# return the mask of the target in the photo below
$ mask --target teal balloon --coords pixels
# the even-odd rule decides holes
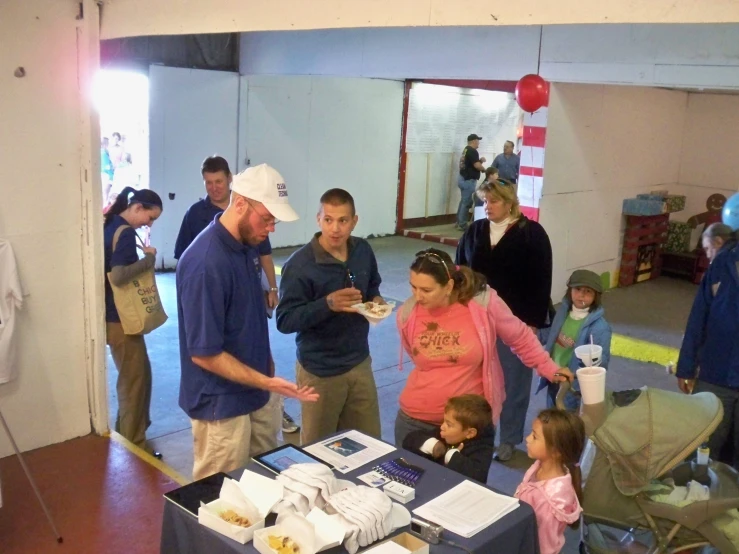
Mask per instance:
[[[735,231],[739,230],[739,193],[736,193],[727,200],[722,211],[722,222],[730,227]]]

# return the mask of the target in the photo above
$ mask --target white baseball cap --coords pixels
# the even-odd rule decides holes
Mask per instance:
[[[266,164],[261,164],[246,169],[232,178],[231,190],[240,195],[263,204],[277,220],[288,222],[300,219],[298,215],[288,202],[288,194],[284,179],[278,171]]]

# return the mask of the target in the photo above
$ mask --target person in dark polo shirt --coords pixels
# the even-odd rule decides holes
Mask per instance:
[[[229,204],[232,175],[227,160],[220,156],[210,156],[203,161],[201,168],[201,174],[206,188],[206,196],[192,205],[186,212],[176,241],[174,255],[175,259],[179,259],[195,238],[201,232],[213,221],[216,216],[224,211]],[[266,283],[262,283],[266,293],[266,301],[270,310],[274,309],[278,301],[278,289],[276,283],[276,274],[269,237],[255,249],[258,256],[255,262],[261,266]],[[282,415],[282,429],[284,433],[293,433],[299,430],[293,418],[283,410]]]
[[[312,387],[299,387],[282,378],[274,377],[274,364],[270,349],[265,305],[261,284],[260,270],[254,262],[254,248],[266,239],[278,221],[293,221],[299,218],[288,202],[287,189],[281,174],[263,163],[247,169],[233,179],[229,206],[199,235],[182,255],[177,266],[177,294],[181,371],[179,405],[191,419],[194,442],[194,480],[221,471],[230,471],[246,464],[252,456],[276,447],[280,422],[279,395],[293,397],[305,403],[314,402],[319,398]]]
[[[457,215],[456,229],[466,230],[469,220],[469,211],[473,204],[473,200],[472,196],[477,186],[481,173],[485,171],[483,164],[487,159],[479,157],[478,150],[481,137],[474,133],[467,136],[467,145],[464,149],[460,158],[459,167],[458,185],[460,189],[461,195]]]
[[[284,266],[280,286],[280,302],[277,307],[277,329],[284,334],[296,333],[297,355],[296,373],[298,385],[314,387],[321,396],[317,403],[302,402],[302,421],[301,442],[305,444],[341,430],[355,429],[380,439],[381,432],[377,391],[372,371],[368,340],[369,322],[351,306],[361,302],[372,301],[385,305],[379,289],[381,281],[373,251],[367,240],[350,236],[358,221],[352,196],[344,189],[331,189],[322,195],[317,217],[320,230],[309,243],[293,253]]]

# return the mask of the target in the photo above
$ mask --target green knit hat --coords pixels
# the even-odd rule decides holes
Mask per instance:
[[[591,270],[580,269],[573,272],[567,283],[568,288],[581,287],[587,287],[592,289],[598,293],[603,293],[603,288],[600,276]]]

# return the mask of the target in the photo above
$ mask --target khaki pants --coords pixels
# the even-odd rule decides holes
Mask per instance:
[[[116,387],[118,399],[118,412],[115,425],[115,430],[128,440],[140,447],[146,449],[146,440],[145,433],[150,424],[150,408],[152,389],[152,373],[145,342],[144,337],[140,335],[126,335],[120,323],[107,322],[106,327],[106,341],[110,349],[118,374]]]
[[[371,357],[367,359],[344,374],[328,377],[318,377],[308,372],[297,362],[296,367],[296,380],[299,387],[312,386],[321,395],[317,402],[301,402],[302,413],[301,444],[308,444],[338,431],[355,429],[379,439],[381,435],[381,430],[377,390],[371,367]]]
[[[249,414],[226,419],[211,421],[191,419],[194,444],[193,480],[197,480],[221,471],[228,472],[246,465],[252,457],[277,447],[277,435],[281,424],[280,395],[271,394],[268,403],[262,408]]]

